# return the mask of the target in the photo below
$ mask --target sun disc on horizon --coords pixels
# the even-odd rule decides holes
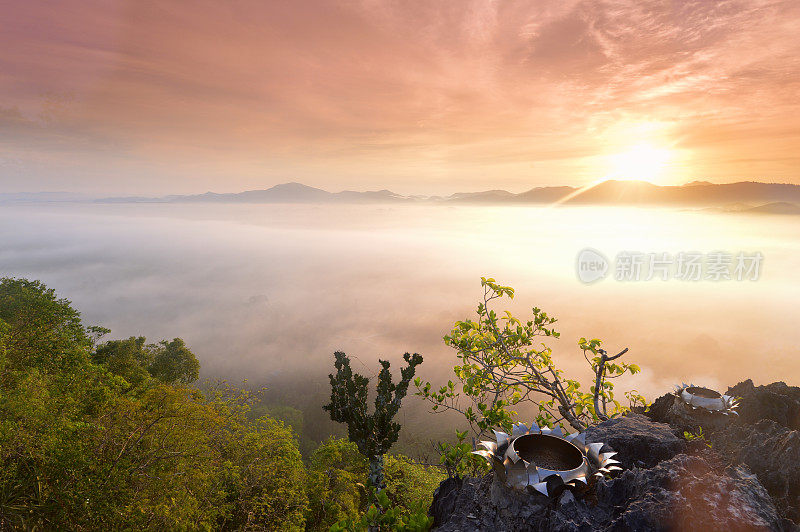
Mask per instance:
[[[607,179],[622,180],[639,180],[654,181],[658,179],[670,157],[670,149],[658,148],[646,143],[640,143],[623,152],[618,153],[609,157],[610,169]]]

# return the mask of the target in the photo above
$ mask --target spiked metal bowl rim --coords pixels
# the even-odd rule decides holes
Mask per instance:
[[[613,459],[615,452],[600,453],[603,443],[585,443],[585,433],[565,434],[560,427],[552,429],[546,427],[541,429],[534,422],[529,429],[524,423],[515,423],[511,435],[504,432],[495,430],[496,441],[483,441],[479,444],[485,449],[472,452],[487,459],[495,472],[495,476],[508,486],[517,489],[531,488],[547,496],[559,493],[564,489],[575,489],[587,484],[589,476],[600,477],[621,470],[618,461]],[[516,449],[515,443],[522,438],[528,441],[548,442],[551,446],[569,450],[573,449],[580,454],[581,462],[577,467],[568,470],[548,469],[537,465],[533,455],[522,456]],[[525,436],[534,436],[530,440]]]
[[[715,390],[705,387],[682,383],[682,386],[676,386],[675,394],[687,405],[693,409],[700,408],[710,412],[720,413],[724,415],[728,415],[732,414],[737,415],[738,399],[727,395],[721,394]]]
[[[722,394],[721,394],[715,390],[703,387],[697,386],[690,386],[684,390],[690,394],[696,396],[709,399],[717,399],[722,397]]]

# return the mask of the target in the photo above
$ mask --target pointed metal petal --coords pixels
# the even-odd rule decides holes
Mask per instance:
[[[538,472],[538,475],[541,480],[544,480],[548,478],[553,475],[557,475],[560,473],[557,471],[551,470],[544,468],[539,467],[537,468]]]
[[[539,492],[546,496],[550,496],[549,495],[547,488],[547,483],[545,482],[540,482],[538,483],[533,485],[532,487]]]
[[[518,454],[512,447],[513,446],[509,446],[505,454],[506,458],[510,460],[513,464],[516,464],[519,460],[520,458]]]
[[[483,447],[488,451],[492,452],[492,453],[496,452],[497,448],[497,443],[489,441],[482,441],[478,444]]]
[[[528,485],[533,485],[542,481],[539,475],[538,470],[539,469],[533,464],[527,468],[528,474]]]
[[[514,487],[519,488],[523,488],[528,485],[528,472],[522,461],[507,469],[507,482]]]
[[[512,438],[516,438],[525,434],[529,431],[528,430],[527,426],[523,423],[517,423],[513,425],[512,436]]]
[[[588,480],[585,475],[582,475],[575,477],[573,480],[581,482],[585,484],[588,484]]]
[[[551,430],[551,435],[554,435],[559,437],[563,437],[564,434],[562,428],[559,426],[557,426],[557,427]]]
[[[490,462],[493,459],[494,455],[492,452],[485,450],[475,450],[477,451],[472,451],[471,454],[475,454],[476,455],[481,456]]]
[[[617,471],[621,471],[622,469],[622,468],[616,465],[612,465],[606,468],[609,472]]]
[[[610,459],[618,454],[616,451],[611,451],[609,452],[603,453],[599,456],[603,459]]]
[[[574,437],[573,441],[576,445],[580,444],[581,445],[585,445],[585,442],[586,436],[584,432],[578,434]]]
[[[595,460],[599,460],[599,450],[603,447],[603,443],[591,443],[586,445],[587,455],[591,457],[591,458]]]
[[[541,432],[541,430],[537,423],[534,421],[532,421],[530,426],[529,433],[533,434],[537,434]]]
[[[505,445],[509,440],[509,435],[506,433],[501,431],[493,430],[494,433],[497,441],[497,446],[499,447]]]

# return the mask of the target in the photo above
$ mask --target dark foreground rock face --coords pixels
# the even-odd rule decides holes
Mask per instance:
[[[723,530],[782,530],[784,526],[766,490],[746,468],[739,467],[726,470],[709,452],[697,456],[679,455],[650,469],[635,468],[610,481],[599,483],[597,491],[598,505],[615,508],[611,523],[602,523],[602,530],[685,530],[700,531]]]
[[[728,394],[742,397],[740,416],[723,416],[689,409],[670,394],[659,398],[645,415],[635,413],[599,424],[587,431],[587,442],[604,442],[615,451],[625,470],[615,478],[598,481],[576,500],[569,492],[556,499],[550,499],[539,494],[514,491],[495,481],[491,475],[478,479],[447,479],[437,491],[430,512],[438,529],[447,531],[496,530],[592,531],[651,530],[673,531],[752,530],[800,531],[800,456],[800,389],[780,383],[756,387],[748,380],[728,390]],[[682,437],[684,431],[695,431],[701,426],[708,442],[686,442]]]
[[[679,434],[702,427],[714,450],[721,455],[731,464],[744,464],[756,475],[759,481],[767,490],[782,516],[800,524],[800,427],[800,388],[789,386],[782,382],[778,382],[763,386],[755,386],[750,379],[729,388],[725,394],[741,398],[737,416],[721,416],[687,408],[671,394],[660,397],[655,401],[646,414],[651,419],[668,424]]]
[[[782,515],[796,522],[800,522],[800,432],[786,428],[770,419],[764,419],[752,426],[737,424],[718,434],[711,436],[713,448],[727,457],[731,463],[743,463],[752,471],[771,496]]]
[[[541,495],[516,491],[506,487],[488,475],[480,479],[450,480],[444,482],[436,493],[431,511],[439,531],[495,530],[500,531],[535,530],[558,531],[632,530],[641,531],[657,530],[706,531],[718,530],[741,531],[760,531],[783,530],[784,526],[766,491],[745,468],[727,471],[711,457],[691,456],[680,454],[651,468],[636,468],[626,471],[618,478],[599,482],[596,487],[596,500],[587,497],[576,499],[566,492],[559,500],[551,500]]]

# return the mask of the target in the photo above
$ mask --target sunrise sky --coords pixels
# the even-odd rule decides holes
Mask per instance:
[[[0,0],[0,192],[58,190],[93,193],[148,194],[241,191],[293,180],[331,190],[388,188],[401,193],[435,194],[496,188],[519,192],[540,184],[583,185],[623,169],[659,183],[676,184],[696,179],[725,182],[748,179],[800,183],[800,2],[755,0],[699,1],[405,1],[151,0],[39,2]]]

